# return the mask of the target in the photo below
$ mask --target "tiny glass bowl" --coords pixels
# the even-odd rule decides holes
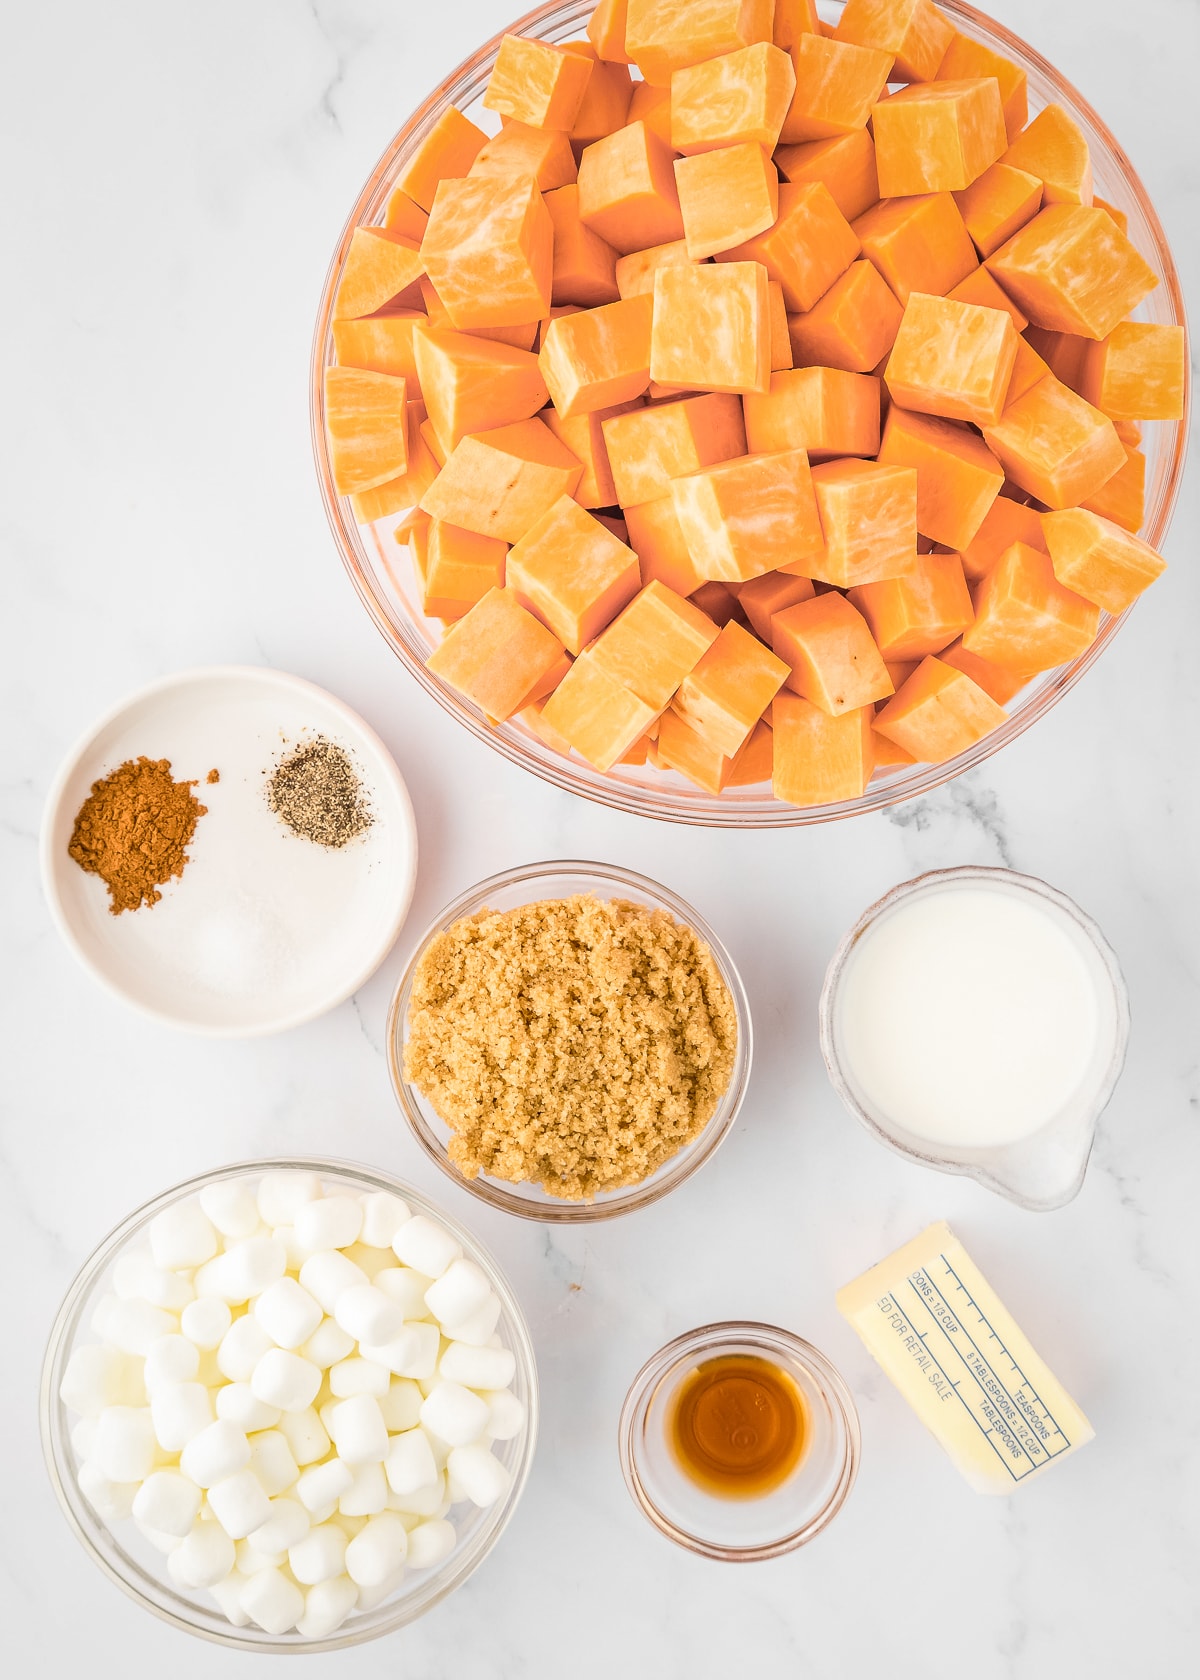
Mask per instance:
[[[808,1543],[833,1520],[848,1496],[856,1478],[860,1454],[860,1429],[854,1398],[840,1374],[817,1348],[783,1329],[756,1322],[726,1322],[701,1327],[678,1337],[655,1353],[633,1380],[622,1409],[618,1433],[619,1456],[627,1487],[645,1516],[668,1538],[691,1551],[720,1561],[753,1562],[781,1555]],[[704,1362],[733,1355],[758,1356],[783,1370],[794,1382],[804,1402],[806,1442],[795,1468],[778,1487],[758,1497],[728,1498],[705,1491],[677,1463],[668,1434],[674,1403],[684,1381]]]
[[[387,1028],[387,1052],[393,1088],[401,1110],[423,1152],[455,1183],[492,1206],[522,1217],[549,1223],[590,1222],[614,1217],[652,1204],[673,1191],[711,1158],[734,1124],[748,1085],[752,1054],[752,1028],[748,1001],[738,969],[714,932],[685,901],[656,882],[618,866],[585,861],[541,861],[497,874],[469,889],[447,906],[420,938],[391,1002]],[[591,1202],[565,1200],[530,1182],[514,1183],[483,1174],[468,1180],[450,1159],[447,1149],[452,1130],[404,1073],[404,1053],[411,993],[417,968],[431,939],[463,918],[577,894],[629,901],[668,913],[678,922],[691,928],[709,949],[734,1004],[738,1038],[732,1075],[715,1111],[698,1135],[642,1182],[598,1194]]]
[[[535,1356],[525,1316],[501,1270],[471,1232],[407,1183],[372,1168],[334,1159],[298,1157],[249,1161],[225,1166],[173,1187],[129,1215],[96,1249],[80,1269],[61,1306],[52,1329],[41,1373],[39,1417],[43,1453],[52,1484],[66,1520],[95,1564],[135,1602],[175,1628],[240,1651],[288,1654],[340,1650],[362,1644],[407,1625],[446,1597],[475,1571],[505,1531],[523,1492],[532,1462],[538,1423],[538,1389]],[[395,1593],[372,1609],[351,1615],[332,1635],[308,1639],[294,1631],[275,1636],[253,1625],[235,1627],[204,1592],[189,1593],[173,1584],[163,1557],[128,1518],[111,1528],[91,1506],[78,1485],[79,1460],[71,1436],[79,1420],[59,1398],[63,1376],[74,1349],[96,1338],[89,1324],[97,1301],[110,1286],[114,1262],[143,1236],[155,1215],[211,1185],[280,1169],[312,1171],[325,1183],[356,1193],[388,1191],[448,1229],[484,1272],[502,1304],[497,1333],[517,1359],[511,1388],[526,1408],[525,1424],[515,1439],[492,1446],[512,1477],[505,1496],[488,1509],[456,1505],[451,1516],[459,1538],[449,1557],[429,1570],[408,1572]]]

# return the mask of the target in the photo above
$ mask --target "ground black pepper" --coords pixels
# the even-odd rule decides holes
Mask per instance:
[[[266,793],[269,808],[300,837],[331,848],[339,848],[371,826],[373,818],[349,755],[343,748],[321,735],[301,744],[275,767],[268,781]]]

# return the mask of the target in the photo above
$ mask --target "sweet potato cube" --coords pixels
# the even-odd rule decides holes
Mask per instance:
[[[576,160],[567,135],[559,130],[533,127],[524,122],[515,120],[505,124],[480,150],[468,172],[471,178],[484,177],[508,179],[524,176],[533,178],[541,192],[547,192],[575,182],[577,174]]]
[[[450,452],[442,443],[436,429],[427,417],[420,424],[420,433],[431,453],[437,462],[439,468],[444,467]]]
[[[704,578],[729,581],[746,580],[821,550],[822,532],[807,456],[802,448],[784,451],[739,457],[672,480],[671,493],[688,548]]]
[[[964,648],[960,639],[941,651],[937,656],[941,662],[962,671],[999,705],[1006,706],[1032,679],[1036,673],[1027,673],[986,660]]]
[[[1115,421],[1181,419],[1184,413],[1187,372],[1185,334],[1182,325],[1124,321],[1101,341],[1088,344],[1082,361],[1079,395]]]
[[[324,374],[325,414],[331,471],[336,490],[343,495],[370,490],[402,474],[407,468],[407,438],[406,383],[405,379],[354,368],[328,367]]]
[[[1099,490],[1080,505],[1110,520],[1125,530],[1137,534],[1145,520],[1145,488],[1146,458],[1142,451],[1124,444],[1126,461]]]
[[[1051,508],[1073,507],[1093,496],[1125,463],[1125,452],[1110,420],[1050,374],[1006,407],[998,424],[984,427],[984,438],[1010,480]]]
[[[350,500],[355,519],[359,524],[370,524],[381,518],[414,507],[438,473],[439,466],[421,436],[420,426],[425,417],[424,403],[408,400],[406,406],[407,463],[403,472],[381,484],[364,491],[351,493]]]
[[[728,250],[725,261],[761,261],[771,279],[781,283],[788,310],[809,311],[859,255],[860,242],[822,182],[781,186],[778,196],[778,218],[764,232]]]
[[[635,400],[565,419],[551,406],[543,410],[539,416],[564,446],[582,463],[583,472],[573,494],[575,499],[582,507],[591,509],[612,507],[618,500],[602,429],[605,420],[640,407],[640,400]]]
[[[894,55],[844,41],[805,32],[791,52],[796,75],[796,89],[781,131],[781,140],[788,144],[836,136],[864,128],[886,85]]]
[[[835,31],[835,38],[890,53],[894,58],[894,80],[912,83],[928,82],[936,76],[954,32],[948,20],[930,0],[847,0]]]
[[[885,423],[878,461],[916,469],[916,522],[920,534],[959,552],[971,542],[1004,482],[1004,469],[977,434],[958,423],[891,407]]]
[[[674,710],[727,758],[735,757],[789,675],[787,664],[736,622],[728,622],[691,672],[685,676],[672,704]]]
[[[874,725],[876,732],[896,742],[918,762],[941,763],[966,751],[1006,720],[1007,712],[964,672],[931,656],[925,659],[896,695],[875,716]]]
[[[456,527],[439,520],[430,520],[425,539],[425,558],[421,573],[424,612],[430,617],[459,618],[493,588],[504,588],[507,546],[504,542]]]
[[[626,50],[647,82],[667,86],[674,71],[772,39],[773,0],[629,0],[625,41]]]
[[[672,498],[669,493],[646,503],[625,507],[629,542],[639,560],[642,584],[648,584],[657,580],[680,596],[692,596],[706,581],[688,547]],[[708,611],[700,601],[701,610]]]
[[[335,321],[354,319],[375,313],[415,283],[426,267],[418,246],[398,233],[378,227],[359,227],[353,230],[334,303],[333,317]]]
[[[747,741],[731,763],[725,782],[726,787],[754,786],[771,781],[773,770],[773,731],[765,720],[761,720],[755,727]]]
[[[402,188],[396,188],[391,194],[386,207],[383,226],[387,231],[395,233],[419,246],[423,237],[428,218],[427,211],[423,210]]]
[[[770,354],[772,374],[778,371],[792,369],[793,361],[787,311],[782,285],[771,279],[768,283]]]
[[[544,709],[549,697],[530,704],[515,715],[515,721],[520,722],[555,752],[565,757],[569,756],[572,749],[569,741],[550,725],[546,724],[544,717]]]
[[[909,465],[846,459],[820,464],[811,471],[824,534],[824,548],[810,563],[810,575],[842,589],[911,572],[916,560],[918,477]]]
[[[851,591],[849,598],[865,618],[882,656],[888,661],[918,659],[943,650],[973,622],[974,613],[960,558],[956,553],[919,555],[915,569],[903,577],[864,585]]]
[[[918,763],[912,754],[872,728],[871,732],[875,766],[876,770],[901,766],[910,766]]]
[[[450,452],[464,436],[532,417],[547,401],[548,393],[535,355],[500,343],[456,332],[427,327],[416,332],[414,348],[420,389],[433,426],[444,451]]]
[[[762,42],[674,72],[671,82],[671,143],[674,150],[687,155],[752,141],[770,154],[775,147],[795,89],[795,72],[789,55],[771,42]]]
[[[454,107],[447,107],[404,165],[397,179],[397,186],[427,214],[432,208],[438,185],[442,180],[464,178],[488,139],[487,134]]]
[[[812,461],[847,456],[875,456],[880,442],[880,383],[877,378],[836,369],[812,366],[773,373],[769,392],[762,394],[747,393],[743,399],[747,448],[752,453],[776,451],[794,447],[804,448]]]
[[[1097,340],[1106,338],[1158,283],[1152,269],[1104,211],[1081,205],[1053,204],[1045,208],[988,259],[988,267],[1003,288],[1013,297],[1034,325]]]
[[[578,209],[578,187],[572,183],[543,195],[554,226],[552,297],[555,304],[574,303],[586,308],[616,301],[620,298],[615,277],[616,251],[591,228],[582,222]]]
[[[772,646],[789,668],[787,687],[834,716],[872,704],[892,694],[893,686],[866,619],[848,598],[834,589],[788,607],[775,615],[772,626]]]
[[[603,61],[627,65],[630,61],[625,48],[625,39],[627,22],[628,0],[599,0],[586,27],[588,38],[599,59]]]
[[[414,329],[418,323],[426,324],[426,317],[421,311],[405,309],[391,314],[335,321],[331,325],[339,366],[358,368],[405,378],[410,384],[410,393],[415,393],[418,387],[414,341]]]
[[[644,81],[635,81],[625,126],[638,122],[644,122],[647,128],[671,150],[670,113],[670,86],[656,86]]]
[[[1123,234],[1128,234],[1128,215],[1126,211],[1097,195],[1093,195],[1093,206],[1104,210],[1113,220]]]
[[[439,183],[420,255],[455,328],[469,331],[472,327],[514,325],[545,317],[551,302],[553,224],[534,180],[529,177],[500,178],[476,177]]]
[[[819,182],[828,190],[842,216],[851,222],[879,201],[880,197],[872,135],[865,127],[840,136],[779,147],[775,154],[775,162],[784,180],[797,186]]]
[[[741,405],[735,395],[711,393],[630,411],[605,422],[604,437],[618,502],[624,506],[646,503],[670,494],[671,479],[747,452]]]
[[[982,425],[998,422],[1004,405],[1017,352],[1017,333],[1007,312],[913,291],[909,297],[884,376],[893,402],[905,408]]]
[[[542,373],[558,412],[567,418],[628,401],[644,392],[650,380],[651,329],[654,300],[645,295],[558,317],[547,330],[539,357]]]
[[[975,596],[975,621],[963,635],[963,648],[995,663],[1028,673],[1046,670],[1078,657],[1093,641],[1099,624],[1099,608],[1056,580],[1050,556],[1018,542],[1012,545],[980,583]]]
[[[797,44],[804,33],[820,33],[821,26],[816,7],[816,0],[775,0],[773,28],[773,39],[776,45],[788,50]]]
[[[637,555],[570,497],[563,495],[509,551],[505,579],[523,606],[544,622],[573,655],[578,655],[635,595],[641,586]]]
[[[1006,398],[1006,407],[1030,390],[1041,380],[1052,375],[1049,366],[1033,348],[1026,337],[1018,336],[1017,352]]]
[[[975,80],[914,83],[881,100],[874,109],[873,120],[877,170],[881,194],[887,197],[946,191],[959,192],[972,185],[1005,151],[1007,140],[998,85],[991,77]]]
[[[614,622],[597,638],[588,656],[657,713],[661,712],[720,632],[717,626],[697,607],[660,582],[654,581],[645,586]]]
[[[773,761],[772,789],[776,798],[799,807],[819,806],[861,798],[875,767],[872,724],[875,708],[868,706],[835,716],[794,693],[781,692],[772,704]]]
[[[1049,104],[1014,139],[1003,156],[1003,162],[1037,177],[1043,184],[1043,203],[1047,205],[1063,203],[1090,206],[1093,198],[1092,168],[1086,139],[1074,120],[1061,105]]]
[[[590,652],[577,659],[542,708],[542,721],[599,771],[606,772],[630,750],[653,722],[658,708],[650,706],[602,665]]]
[[[964,189],[955,193],[955,199],[969,234],[981,258],[987,258],[1037,214],[1042,204],[1042,182],[1038,177],[1004,162],[994,162]]]
[[[1008,138],[1011,143],[1023,128],[1027,119],[1027,74],[1020,66],[970,36],[955,31],[937,72],[939,79],[956,80],[974,78],[995,77],[999,86]]]
[[[1121,613],[1165,570],[1165,562],[1148,544],[1111,521],[1080,507],[1047,513],[1043,519],[1043,531],[1057,581],[1113,615]]]
[[[892,346],[904,310],[872,262],[864,258],[853,263],[808,312],[789,314],[789,329],[795,365],[822,365],[863,374],[876,368]]]
[[[1017,332],[1021,333],[1028,324],[1028,320],[998,284],[986,268],[978,267],[944,295],[956,302],[975,304],[991,309],[1002,310],[1009,315]]]
[[[564,51],[587,57],[593,65],[584,96],[569,134],[571,142],[581,148],[625,125],[632,97],[633,87],[629,70],[625,65],[601,61],[590,43],[577,41],[561,43]]]
[[[769,646],[773,636],[772,621],[774,615],[799,602],[813,597],[815,591],[811,579],[782,571],[772,571],[739,585],[735,604],[739,606],[760,639]]]
[[[770,383],[770,318],[768,280],[766,269],[755,261],[663,266],[655,272],[649,377],[658,384],[682,388],[730,392],[765,391]]]
[[[677,712],[669,709],[660,719],[657,737],[651,744],[649,757],[656,768],[676,771],[710,794],[717,795],[727,786],[732,762],[706,734]]]
[[[913,290],[943,296],[978,266],[974,247],[952,195],[947,191],[881,202],[856,220],[853,227],[864,251],[903,305]]]
[[[669,146],[642,121],[635,121],[586,147],[579,161],[579,213],[585,223],[622,255],[683,238],[684,229]]]
[[[960,556],[965,576],[971,582],[978,581],[993,567],[1003,553],[1017,541],[1047,553],[1042,527],[1042,516],[1035,509],[1001,494],[993,501],[972,541],[962,549]]]
[[[572,495],[582,474],[582,464],[539,419],[533,418],[463,438],[419,503],[426,512],[468,529],[515,544],[562,495]]]
[[[502,722],[526,706],[548,674],[559,666],[563,657],[562,644],[538,619],[521,607],[513,591],[494,587],[453,626],[426,662],[432,672],[494,719]]]
[[[654,276],[659,267],[692,263],[693,259],[688,254],[685,240],[677,240],[619,257],[616,262],[615,275],[619,294],[623,298],[644,294],[653,294]]]
[[[746,242],[773,225],[779,212],[779,175],[764,149],[753,141],[675,159],[674,170],[688,253],[696,262],[720,252],[744,247]]]
[[[576,119],[591,74],[592,60],[553,44],[528,37],[505,34],[502,39],[488,86],[482,100],[484,107],[536,128],[570,130]]]

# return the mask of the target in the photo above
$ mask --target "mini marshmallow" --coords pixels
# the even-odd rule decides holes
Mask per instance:
[[[273,1348],[258,1361],[250,1381],[253,1394],[262,1402],[283,1412],[302,1411],[311,1405],[321,1387],[322,1375],[320,1369],[300,1356],[278,1348]]]
[[[425,1298],[426,1308],[443,1326],[450,1326],[469,1319],[486,1305],[492,1293],[488,1278],[479,1266],[464,1257],[453,1261],[442,1275],[428,1287]]]
[[[161,1338],[178,1333],[179,1321],[175,1315],[141,1300],[114,1300],[104,1319],[101,1335],[123,1352],[144,1358],[150,1346]]]
[[[158,1265],[148,1250],[139,1248],[124,1253],[115,1262],[112,1275],[113,1290],[118,1298],[124,1300],[140,1300],[173,1312],[180,1312],[195,1296],[194,1287],[188,1279]]]
[[[353,1471],[350,1465],[337,1458],[331,1458],[302,1472],[295,1485],[295,1495],[310,1514],[329,1506],[334,1506],[343,1493],[353,1484]]]
[[[241,1607],[254,1623],[266,1632],[275,1635],[281,1635],[295,1627],[304,1612],[305,1600],[302,1591],[278,1569],[265,1569],[249,1577],[241,1592]]]
[[[199,1351],[191,1341],[181,1334],[170,1334],[151,1344],[146,1353],[143,1377],[147,1391],[151,1396],[155,1389],[164,1384],[192,1382],[196,1377],[200,1365]]]
[[[169,1573],[177,1585],[194,1589],[210,1588],[225,1578],[235,1566],[236,1546],[216,1521],[197,1521],[177,1550],[171,1554],[168,1564]]]
[[[141,1385],[129,1381],[137,1372],[131,1359],[116,1348],[102,1344],[84,1344],[75,1348],[68,1361],[59,1390],[60,1399],[70,1410],[87,1418],[96,1418],[106,1407],[134,1403],[129,1390]]]
[[[182,1453],[192,1440],[213,1422],[213,1406],[211,1391],[199,1382],[156,1385],[150,1401],[150,1411],[154,1433],[160,1447],[168,1454]]]
[[[304,1539],[289,1549],[288,1558],[290,1567],[297,1580],[307,1586],[314,1586],[337,1577],[344,1572],[344,1563],[348,1537],[338,1524],[324,1523],[312,1528]]]
[[[298,1271],[309,1252],[298,1240],[294,1228],[290,1224],[273,1227],[270,1235],[283,1247],[287,1257],[288,1271]]]
[[[379,1398],[380,1408],[390,1435],[415,1427],[419,1420],[420,1407],[424,1398],[417,1384],[409,1379],[391,1376],[387,1393]]]
[[[261,1552],[270,1553],[286,1552],[306,1536],[311,1526],[310,1514],[296,1499],[276,1498],[270,1501],[270,1514],[266,1521],[249,1536],[250,1543]]]
[[[407,1494],[428,1486],[438,1480],[438,1469],[428,1436],[422,1427],[414,1427],[392,1437],[384,1467],[389,1486],[394,1493]]]
[[[346,1573],[360,1587],[375,1587],[383,1584],[404,1564],[408,1547],[408,1534],[397,1514],[384,1512],[371,1518],[347,1546],[345,1561]]]
[[[133,1502],[132,1515],[139,1524],[182,1539],[188,1535],[199,1514],[202,1498],[201,1489],[185,1475],[176,1470],[164,1469],[152,1472],[142,1484]]]
[[[389,1490],[381,1463],[367,1463],[354,1466],[352,1485],[339,1497],[338,1508],[340,1516],[347,1519],[366,1518],[383,1511],[387,1504]]]
[[[453,1550],[456,1540],[455,1530],[449,1522],[443,1519],[434,1519],[423,1522],[408,1533],[407,1564],[413,1568],[431,1568],[444,1560]]]
[[[455,1382],[442,1380],[433,1389],[423,1402],[420,1415],[422,1425],[452,1447],[465,1445],[478,1439],[486,1426],[488,1415],[487,1403],[468,1389]]]
[[[114,1406],[105,1408],[97,1417],[92,1460],[99,1473],[112,1483],[141,1482],[151,1473],[156,1461],[157,1445],[149,1408]]]
[[[326,1370],[354,1353],[356,1340],[342,1329],[333,1318],[324,1318],[317,1328],[298,1351],[322,1370]]]
[[[337,1398],[347,1398],[357,1394],[368,1394],[380,1399],[388,1393],[391,1377],[389,1371],[383,1366],[359,1356],[355,1356],[341,1360],[329,1368],[328,1377],[331,1394]]]
[[[447,1467],[451,1497],[458,1493],[479,1507],[489,1507],[506,1493],[511,1483],[511,1473],[485,1446],[475,1444],[453,1448],[449,1456]]]
[[[420,1322],[406,1324],[398,1336],[389,1342],[381,1345],[365,1344],[361,1346],[362,1355],[383,1366],[394,1374],[417,1380],[434,1375],[441,1346],[441,1336],[436,1324]]]
[[[336,1250],[310,1255],[300,1269],[299,1282],[319,1303],[325,1312],[333,1314],[340,1296],[351,1287],[366,1285],[369,1281],[362,1269]]]
[[[248,1383],[227,1383],[217,1390],[215,1403],[217,1416],[230,1422],[247,1434],[272,1429],[278,1423],[281,1413],[279,1409],[260,1400]]]
[[[135,1524],[138,1530],[153,1547],[160,1553],[168,1557],[183,1544],[182,1538],[151,1527],[145,1524],[137,1522],[135,1517]]]
[[[285,1275],[267,1287],[257,1299],[253,1309],[255,1319],[275,1344],[287,1350],[297,1349],[316,1331],[324,1316],[322,1307],[294,1278]]]
[[[440,1470],[434,1481],[407,1494],[390,1493],[387,1507],[404,1516],[424,1520],[442,1516],[447,1506],[445,1495],[445,1479]]]
[[[402,1263],[434,1279],[439,1278],[462,1253],[461,1245],[442,1227],[424,1215],[416,1215],[402,1225],[393,1238],[393,1251]]]
[[[408,1205],[400,1198],[388,1192],[378,1191],[362,1195],[363,1221],[359,1240],[371,1248],[389,1249],[399,1228],[411,1219],[412,1215]]]
[[[400,1306],[383,1292],[366,1283],[346,1289],[339,1294],[334,1311],[337,1324],[358,1342],[371,1345],[383,1345],[401,1333],[404,1327],[404,1314]]]
[[[214,1228],[226,1239],[240,1240],[255,1233],[259,1227],[260,1217],[253,1188],[245,1178],[236,1178],[208,1185],[199,1192],[198,1203]]]
[[[180,1325],[183,1335],[202,1351],[210,1351],[216,1349],[231,1326],[232,1317],[229,1305],[216,1297],[206,1297],[187,1303],[181,1314]]]
[[[236,1243],[197,1270],[194,1279],[197,1296],[215,1296],[233,1305],[244,1303],[260,1294],[287,1271],[287,1254],[283,1245],[270,1236],[255,1235]]]
[[[167,1271],[189,1270],[202,1265],[218,1251],[218,1236],[199,1201],[189,1198],[166,1207],[150,1221],[148,1232],[151,1253],[156,1265]]]
[[[425,1303],[425,1295],[433,1280],[421,1273],[407,1267],[391,1266],[376,1273],[373,1279],[374,1286],[389,1296],[400,1308],[405,1320],[420,1319],[429,1315]]]
[[[230,1381],[249,1382],[260,1361],[275,1345],[252,1313],[248,1313],[234,1321],[217,1349],[217,1365],[222,1375]]]
[[[439,1374],[446,1380],[458,1383],[467,1388],[492,1390],[506,1388],[513,1378],[516,1368],[515,1357],[510,1350],[502,1347],[473,1347],[452,1341],[442,1353],[438,1367]]]
[[[359,1394],[338,1402],[330,1410],[328,1427],[339,1457],[348,1464],[381,1463],[388,1450],[388,1434],[377,1399],[367,1394]]]
[[[493,1294],[485,1304],[468,1318],[460,1321],[447,1331],[455,1341],[471,1346],[482,1346],[488,1344],[492,1337],[501,1314],[502,1306],[499,1297]]]
[[[354,1608],[359,1598],[358,1588],[346,1575],[340,1575],[310,1587],[305,1596],[305,1612],[296,1624],[297,1631],[306,1638],[314,1639],[327,1637],[338,1628]]]
[[[310,1253],[344,1248],[356,1241],[363,1224],[363,1207],[357,1197],[350,1195],[333,1195],[306,1203],[297,1208],[292,1221],[298,1244]]]
[[[283,1414],[280,1420],[279,1429],[284,1436],[297,1464],[302,1467],[315,1463],[324,1457],[330,1446],[328,1435],[314,1409],[310,1407],[302,1410]]]
[[[515,1438],[520,1432],[525,1423],[526,1409],[523,1402],[507,1388],[480,1394],[488,1404],[489,1415],[486,1431],[487,1435],[494,1440],[506,1441]]]
[[[245,1580],[232,1572],[222,1581],[215,1583],[207,1589],[226,1619],[235,1627],[243,1627],[249,1624],[250,1618],[241,1607],[241,1596]]]
[[[180,1467],[184,1474],[203,1488],[207,1489],[240,1471],[250,1463],[251,1449],[245,1433],[226,1420],[216,1420],[193,1437],[182,1450]]]
[[[266,1569],[278,1569],[286,1566],[287,1560],[286,1552],[270,1552],[260,1549],[248,1537],[237,1541],[235,1549],[236,1567],[240,1575],[249,1576]]]
[[[251,1456],[250,1467],[270,1497],[274,1498],[293,1487],[301,1471],[283,1428],[258,1432],[250,1437]],[[328,1448],[327,1437],[322,1452]],[[292,1414],[294,1418],[304,1414]]]
[[[260,1181],[257,1196],[258,1212],[264,1223],[271,1226],[290,1224],[293,1220],[296,1210],[307,1202],[320,1198],[323,1192],[320,1180],[316,1173],[301,1169],[277,1169],[265,1173]]]
[[[77,1479],[80,1490],[96,1512],[106,1522],[112,1523],[131,1517],[133,1502],[140,1486],[140,1482],[116,1483],[107,1478],[93,1459],[80,1466]]]
[[[243,1539],[265,1522],[270,1514],[270,1499],[250,1468],[244,1468],[208,1487],[207,1496],[209,1509],[228,1535],[235,1540]]]

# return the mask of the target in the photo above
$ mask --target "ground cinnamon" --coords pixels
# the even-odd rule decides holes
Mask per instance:
[[[109,889],[111,914],[156,904],[162,897],[159,887],[182,874],[199,817],[208,811],[191,793],[197,782],[173,780],[170,760],[141,757],[123,762],[115,771],[93,783],[91,791],[78,812],[68,849],[71,857],[87,872],[99,875]]]

